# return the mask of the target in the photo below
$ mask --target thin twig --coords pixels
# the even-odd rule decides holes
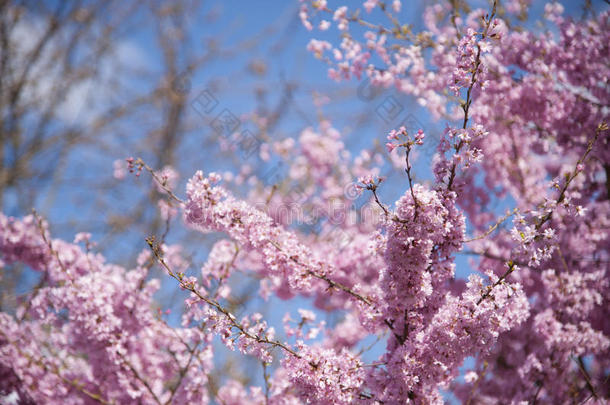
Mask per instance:
[[[324,281],[328,283],[329,287],[336,288],[345,292],[368,305],[372,305],[372,302],[367,298],[361,295],[354,291],[350,288],[338,282],[332,280],[323,274],[319,274],[312,270],[309,266],[305,264],[300,262],[296,257],[292,256],[289,259],[299,266],[306,268],[307,274]],[[285,253],[282,249],[277,243],[273,241],[269,241],[269,243],[281,252]]]
[[[489,229],[484,233],[473,238],[464,240],[463,243],[467,243],[482,239],[488,236],[494,231],[506,220],[510,217],[514,215],[518,212],[518,211],[517,207],[511,211],[507,212],[503,217],[499,218],[495,224],[489,227]]]
[[[411,165],[409,159],[409,155],[411,148],[410,146],[407,146],[406,150],[405,159],[406,166],[405,171],[407,175],[409,184],[410,191],[414,204],[414,220],[417,218],[418,212],[419,203],[414,193],[412,176],[411,175]]]
[[[591,393],[592,397],[598,398],[598,395],[591,381],[591,377],[587,371],[583,360],[581,355],[577,359],[573,358],[572,357],[573,361],[575,361],[578,366],[580,372],[582,373],[586,383],[587,387]]]
[[[486,291],[479,299],[476,304],[477,305],[478,305],[484,300],[488,297],[489,297],[493,289],[494,288],[500,284],[516,269],[516,264],[512,261],[507,262],[508,270],[493,284],[489,286],[488,286]]]
[[[267,362],[266,364],[263,360],[261,363],[262,364],[264,381],[265,387],[265,405],[269,405],[269,392],[271,384],[269,375],[267,369]]]
[[[477,76],[481,62],[481,47],[477,42],[477,52],[475,60],[475,65],[472,71],[470,84],[468,88],[467,87],[466,100],[461,105],[464,115],[462,129],[466,129],[468,124],[470,107],[472,103],[472,91],[478,79]],[[486,38],[491,22],[495,16],[497,4],[497,0],[494,0],[491,13],[486,21],[485,29],[482,34],[482,39]],[[447,190],[451,190],[456,173],[457,162],[454,162],[450,170],[450,176],[447,185]],[[465,142],[461,139],[457,146],[455,146],[456,154],[460,151]]]
[[[140,381],[151,395],[157,404],[162,405],[161,401],[156,394],[155,394],[147,380],[143,378],[135,368],[125,357],[125,356],[118,352],[120,358],[138,381]]]
[[[375,201],[378,205],[383,211],[386,217],[389,216],[389,212],[385,206],[381,203],[376,192],[376,188],[372,188],[371,190],[373,194]]]
[[[162,181],[153,169],[145,163],[143,159],[138,158],[133,161],[133,166],[135,166],[139,169],[142,168],[146,169],[146,171],[150,173],[152,177],[156,182],[172,199],[181,204],[184,204],[184,201],[173,193],[173,192],[167,185],[165,181]]]
[[[71,276],[67,269],[67,268],[63,263],[59,257],[58,253],[53,247],[51,241],[47,238],[44,227],[42,218],[38,214],[34,208],[32,211],[33,215],[37,221],[37,225],[40,231],[41,237],[51,253],[57,261],[62,270],[69,276]]]
[[[565,194],[569,185],[578,175],[581,171],[579,169],[579,165],[583,164],[591,151],[601,132],[608,130],[608,123],[603,122],[598,125],[594,136],[588,143],[587,148],[582,156],[578,160],[573,171],[566,176],[566,180],[563,186],[560,190],[560,193],[556,201],[556,205],[562,203],[565,198]],[[553,211],[551,211],[542,218],[536,225],[536,230],[538,230],[548,221],[552,218]]]
[[[244,326],[237,322],[233,314],[214,300],[207,297],[200,292],[192,284],[184,282],[183,274],[176,274],[169,266],[163,257],[159,246],[155,242],[155,237],[150,237],[145,239],[151,250],[159,263],[163,266],[170,276],[179,281],[181,287],[197,296],[201,300],[224,315],[231,325],[231,326],[236,328],[243,335],[259,343],[263,343],[278,347],[298,358],[302,358],[302,356],[284,344],[278,341],[273,341],[263,337],[250,333]]]

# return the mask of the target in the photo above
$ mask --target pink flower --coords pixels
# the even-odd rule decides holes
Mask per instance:
[[[347,15],[347,10],[348,10],[347,6],[340,6],[342,7],[338,7],[334,13],[333,18],[334,21],[338,21],[342,19],[345,19]]]
[[[332,49],[332,47],[330,43],[326,41],[322,41],[313,39],[308,43],[307,50],[313,52],[316,57],[317,58],[321,58],[324,51]]]
[[[327,30],[330,28],[331,24],[330,22],[326,20],[321,20],[319,24],[319,29],[323,31]]]
[[[372,10],[372,9],[376,7],[378,3],[378,0],[366,0],[363,4],[364,8],[369,14]]]
[[[397,13],[399,13],[401,10],[401,1],[399,0],[393,0],[392,4],[393,10]]]
[[[393,129],[393,130],[390,131],[388,136],[387,137],[388,140],[398,140],[399,138],[399,132]]]
[[[118,180],[123,180],[125,177],[127,173],[128,166],[125,160],[120,159],[113,161],[113,177]]]

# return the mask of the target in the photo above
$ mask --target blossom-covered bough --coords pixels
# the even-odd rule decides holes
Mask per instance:
[[[337,81],[367,75],[373,83],[415,96],[435,116],[449,122],[436,147],[431,182],[417,182],[412,164],[419,147],[428,141],[423,130],[412,134],[402,127],[388,133],[386,147],[391,158],[406,175],[401,196],[392,206],[384,203],[377,191],[389,184],[379,178],[380,154],[367,150],[354,157],[330,123],[322,119],[318,132],[307,127],[298,140],[269,145],[291,167],[282,187],[254,187],[247,200],[237,198],[218,174],[198,171],[188,182],[185,199],[172,186],[172,172],[156,172],[141,160],[128,160],[132,171],[149,171],[164,199],[168,221],[181,209],[185,225],[200,232],[220,232],[226,237],[214,245],[198,276],[188,264],[180,247],[150,236],[133,270],[109,263],[93,251],[89,236],[79,234],[73,244],[51,238],[47,224],[35,214],[22,219],[0,216],[0,252],[5,269],[18,261],[44,275],[14,316],[0,313],[0,394],[21,403],[105,403],[338,404],[443,403],[451,395],[465,403],[605,403],[610,397],[610,322],[609,305],[610,151],[608,144],[610,14],[606,11],[579,22],[562,16],[562,5],[551,3],[544,9],[549,31],[534,32],[512,26],[516,16],[526,14],[529,0],[493,1],[488,10],[462,10],[459,2],[442,2],[425,9],[426,31],[415,34],[399,21],[401,2],[365,1],[360,12],[344,5],[332,9],[325,1],[301,2],[300,17],[307,29],[340,30],[340,45],[312,39],[308,49],[330,65],[329,76]],[[296,296],[309,297],[319,311],[343,315],[331,329],[310,310],[299,310],[300,323],[287,314],[280,334],[259,312],[238,318],[227,305],[232,290],[227,281],[238,270],[258,277],[263,299],[273,294],[287,301]],[[217,337],[229,348],[260,359],[265,373],[263,387],[246,387],[232,379],[213,389],[207,381],[214,370],[213,340]],[[149,269],[157,264],[189,294],[179,328],[170,326],[151,309],[158,281],[147,279]],[[294,203],[320,210],[339,207],[314,233],[293,226],[280,209]],[[357,191],[368,193],[371,215],[358,217],[344,186],[357,178]],[[456,256],[465,253],[478,257],[466,282],[456,277]],[[364,340],[374,337],[385,343],[380,355],[371,361]],[[493,210],[492,202],[502,199],[514,207],[505,214]],[[365,19],[376,11],[387,17],[388,27]],[[335,229],[339,228],[347,242],[338,244]],[[459,369],[468,358],[473,359],[465,373]]]

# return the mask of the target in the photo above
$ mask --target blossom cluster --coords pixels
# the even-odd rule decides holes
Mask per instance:
[[[212,367],[212,354],[207,335],[198,329],[173,329],[150,311],[153,293],[159,288],[159,280],[146,281],[148,269],[144,255],[137,268],[129,270],[106,262],[101,255],[81,250],[79,246],[51,238],[44,222],[31,215],[20,221],[0,214],[0,248],[5,266],[21,261],[40,273],[46,284],[35,291],[28,301],[19,307],[15,319],[5,313],[0,314],[0,360],[3,372],[9,376],[0,383],[0,393],[16,395],[19,403],[83,404],[92,402],[123,403],[138,401],[143,403],[196,401],[204,404],[210,398],[203,386]],[[177,381],[167,386],[163,381]]]

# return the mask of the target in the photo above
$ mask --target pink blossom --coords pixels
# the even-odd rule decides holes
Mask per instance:
[[[372,10],[372,9],[376,7],[378,3],[378,0],[366,0],[363,4],[364,8],[369,14]]]

